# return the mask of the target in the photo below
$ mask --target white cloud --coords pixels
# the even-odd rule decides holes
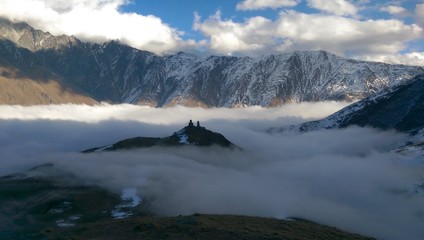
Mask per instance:
[[[195,22],[195,28],[209,38],[211,50],[223,54],[246,53],[259,55],[294,50],[327,50],[342,55],[357,56],[366,54],[395,54],[404,49],[408,41],[420,38],[423,32],[422,28],[414,24],[409,25],[397,20],[361,20],[337,16],[318,14],[307,14],[294,11],[283,11],[275,22],[262,17],[250,18],[241,23],[222,19],[219,13],[201,22],[199,17]]]
[[[351,103],[330,101],[328,102],[317,102],[293,104],[287,104],[280,107],[272,108],[264,108],[256,106],[239,109],[217,108],[213,109],[195,108],[187,108],[179,106],[164,109],[127,104],[115,105],[103,104],[96,106],[65,104],[61,105],[31,106],[26,107],[10,105],[1,105],[0,110],[1,114],[0,119],[5,120],[12,120],[16,119],[28,121],[33,120],[41,120],[79,121],[87,123],[98,123],[102,121],[116,120],[125,121],[134,121],[152,124],[161,124],[166,125],[174,123],[184,124],[189,120],[186,118],[199,119],[215,119],[225,115],[227,120],[262,119],[266,119],[271,120],[286,117],[300,117],[304,119],[318,118],[322,118],[346,106]],[[180,113],[185,111],[190,113],[190,115]]]
[[[356,6],[346,0],[308,0],[308,5],[309,7],[317,9],[327,13],[332,14],[339,16],[354,16],[356,15],[358,10]]]
[[[180,34],[177,30],[164,23],[160,18],[150,15],[146,16],[134,13],[122,13],[118,9],[129,2],[125,0],[71,0],[67,1],[39,0],[2,0],[0,3],[0,16],[8,18],[14,21],[24,21],[36,28],[51,32],[56,35],[62,34],[73,35],[83,40],[89,40],[99,42],[111,40],[118,40],[128,44],[133,47],[154,52],[160,54],[179,48],[181,48],[194,42],[185,42],[181,39]]]
[[[233,19],[223,19],[219,11],[214,15],[209,17],[202,21],[198,15],[195,16],[193,28],[203,34],[205,39],[197,41],[183,39],[183,33],[165,23],[158,17],[150,15],[142,15],[134,13],[123,13],[119,9],[126,4],[130,4],[128,0],[19,0],[0,0],[0,16],[8,18],[14,21],[25,21],[35,27],[57,35],[61,34],[74,35],[80,39],[101,42],[109,40],[118,40],[138,49],[146,50],[159,54],[163,54],[181,51],[202,52],[206,54],[243,55],[257,56],[295,50],[326,50],[337,54],[351,57],[370,56],[388,56],[387,61],[394,62],[393,58],[399,56],[409,42],[423,37],[424,17],[424,4],[416,4],[416,24],[409,24],[396,20],[366,20],[355,18],[364,1],[318,0],[307,0],[308,7],[320,10],[322,14],[309,14],[293,11],[282,11],[278,17],[274,20],[261,16],[251,17],[239,22]],[[242,10],[289,7],[298,5],[301,0],[245,0],[237,3],[237,9]],[[416,54],[404,55],[402,62],[407,62],[407,58],[419,65]],[[384,9],[393,13],[403,11],[394,4]]]
[[[389,14],[396,15],[405,15],[407,12],[408,11],[404,8],[400,6],[391,5],[389,6],[385,6],[380,8],[381,11],[391,13]]]
[[[300,1],[298,0],[244,0],[243,2],[239,2],[236,6],[237,10],[254,10],[270,8],[274,9],[284,7],[293,7],[297,5]]]
[[[284,218],[290,216],[300,217],[381,239],[393,240],[398,239],[422,240],[423,228],[424,192],[415,192],[414,184],[422,182],[423,165],[422,160],[397,154],[389,151],[405,138],[402,134],[362,128],[320,131],[302,134],[288,133],[270,135],[257,130],[302,121],[304,116],[322,117],[321,110],[335,109],[335,103],[320,103],[316,104],[294,104],[275,109],[254,108],[238,109],[211,109],[173,108],[159,109],[128,105],[78,106],[73,105],[21,107],[17,106],[0,106],[1,116],[13,114],[17,119],[0,121],[0,175],[24,170],[42,163],[51,162],[63,172],[69,171],[81,181],[117,191],[134,186],[142,199],[151,199],[149,205],[154,213],[170,215],[202,213],[239,214]],[[99,154],[77,154],[80,150],[111,143],[132,136],[166,136],[184,126],[189,116],[199,119],[203,126],[222,133],[233,142],[244,148],[245,152],[202,148],[166,149],[147,149],[136,151]]]
[[[416,25],[407,25],[400,21],[396,20],[368,20],[364,21],[348,18],[336,16],[316,15],[300,13],[290,11],[282,14],[277,23],[278,27],[278,35],[290,39],[289,45],[284,48],[288,48],[324,49],[341,54],[352,52],[357,55],[364,52],[371,53],[388,53],[393,54],[398,52],[405,47],[406,42],[419,38],[424,30]]]
[[[424,66],[424,52],[413,52],[404,54],[380,55],[370,55],[358,56],[357,58],[362,60],[373,61],[389,63],[396,64],[401,64],[417,66]]]
[[[415,11],[416,13],[416,19],[418,24],[420,24],[420,26],[424,28],[424,3],[422,4],[417,4],[416,7]]]
[[[200,17],[196,16],[194,27],[194,29],[200,31],[209,38],[210,44],[210,48],[219,53],[224,54],[230,54],[236,52],[242,52],[247,53],[262,49],[268,45],[272,40],[272,32],[273,24],[271,20],[263,17],[255,17],[247,19],[244,23],[237,23],[231,20],[222,20],[220,11],[217,11],[216,14],[210,17],[203,22],[200,21]]]

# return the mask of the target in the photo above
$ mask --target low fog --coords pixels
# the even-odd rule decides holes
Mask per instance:
[[[374,129],[353,127],[339,130],[329,130],[306,133],[287,132],[269,135],[264,131],[271,127],[285,126],[324,117],[343,107],[345,103],[326,102],[322,103],[291,104],[280,108],[208,109],[178,107],[161,109],[128,105],[79,106],[75,105],[40,106],[29,107],[13,106],[0,106],[0,175],[16,173],[44,163],[53,163],[58,170],[71,172],[86,184],[97,184],[118,193],[125,188],[136,187],[140,198],[151,201],[152,211],[159,215],[172,215],[202,213],[235,214],[279,218],[299,217],[380,239],[421,239],[424,233],[424,193],[416,186],[424,182],[424,166],[422,158],[415,156],[404,156],[391,151],[406,139],[405,135],[390,131],[384,132]],[[81,154],[77,152],[90,148],[110,144],[123,139],[138,136],[165,137],[185,126],[189,119],[198,120],[208,129],[222,133],[232,142],[244,149],[243,151],[218,148],[154,148],[131,151],[88,154]]]

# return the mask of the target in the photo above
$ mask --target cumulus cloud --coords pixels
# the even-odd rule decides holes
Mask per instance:
[[[381,62],[396,64],[401,64],[417,66],[424,66],[424,52],[413,52],[404,54],[382,55],[373,55],[369,56],[369,55],[358,56],[358,59]]]
[[[380,8],[381,11],[389,13],[393,15],[405,15],[407,12],[408,11],[404,8],[400,6],[391,5],[389,6],[385,6]]]
[[[326,49],[338,53],[343,53],[353,52],[357,54],[365,52],[368,53],[396,53],[404,48],[405,42],[419,38],[422,33],[422,29],[415,25],[408,25],[396,20],[372,20],[362,21],[349,18],[334,16],[304,14],[292,11],[283,13],[278,21],[278,30],[279,35],[287,37],[290,39],[283,48],[292,47],[319,49]]]
[[[134,13],[123,13],[119,11],[120,7],[130,2],[126,0],[73,0],[69,1],[37,0],[23,0],[19,1],[9,0],[1,0],[0,16],[5,17],[14,21],[24,21],[36,28],[44,30],[56,35],[64,34],[67,35],[74,35],[82,40],[100,42],[111,40],[118,40],[133,47],[154,52],[160,54],[175,50],[177,48],[183,48],[191,44],[196,44],[192,41],[185,41],[181,39],[181,33],[164,22],[158,17],[151,15],[142,15]]]
[[[413,157],[400,156],[390,151],[406,137],[395,132],[382,132],[374,129],[360,128],[320,131],[302,134],[290,132],[271,135],[261,131],[269,127],[295,123],[322,116],[321,110],[335,108],[334,103],[319,103],[320,105],[297,104],[275,109],[252,108],[242,109],[217,109],[207,110],[184,108],[153,109],[142,107],[133,108],[128,105],[114,106],[105,105],[92,107],[67,105],[63,106],[33,107],[1,106],[1,113],[14,112],[16,120],[0,120],[0,150],[2,154],[0,175],[22,170],[44,162],[51,162],[62,171],[69,171],[89,184],[96,184],[117,192],[124,188],[136,187],[141,198],[151,201],[152,210],[157,214],[170,215],[199,213],[244,214],[258,216],[285,218],[290,216],[301,217],[347,230],[384,239],[421,239],[423,232],[424,193],[414,191],[414,185],[420,181],[424,170],[422,161]],[[78,150],[110,143],[133,135],[152,136],[165,136],[182,127],[180,116],[193,116],[209,129],[222,133],[233,142],[242,147],[245,151],[222,150],[218,148],[148,149],[134,151],[96,154],[77,154]],[[75,121],[71,115],[78,115],[79,120]],[[92,116],[102,113],[94,121]]]
[[[195,23],[195,29],[200,31],[209,38],[211,48],[216,52],[223,54],[249,53],[258,55],[295,50],[320,50],[324,49],[345,56],[354,56],[381,54],[396,54],[403,50],[407,42],[420,38],[423,32],[422,28],[414,24],[409,25],[397,20],[360,20],[339,16],[320,14],[306,14],[291,10],[282,12],[276,21],[261,17],[255,17],[247,19],[241,24],[230,19],[222,19],[219,12],[203,21],[197,16]]]
[[[200,31],[209,38],[209,47],[220,54],[231,54],[235,52],[241,52],[248,53],[262,50],[272,43],[273,33],[272,35],[273,24],[271,20],[260,16],[247,19],[244,23],[237,23],[232,20],[222,20],[220,11],[216,11],[215,15],[209,17],[203,22],[201,22],[200,16],[196,15],[194,26],[194,29]]]
[[[244,0],[243,2],[239,2],[236,6],[237,10],[254,10],[270,8],[274,9],[284,7],[293,7],[297,5],[301,1],[297,0]]]
[[[157,16],[125,12],[119,10],[131,2],[127,0],[73,0],[69,1],[37,0],[1,0],[0,17],[5,17],[13,21],[25,21],[34,27],[57,35],[61,34],[74,35],[82,40],[100,42],[111,40],[118,40],[136,48],[160,54],[172,53],[178,51],[187,51],[206,54],[257,56],[295,50],[326,50],[344,56],[365,59],[379,59],[393,63],[394,58],[402,59],[402,63],[408,64],[409,61],[421,65],[416,56],[422,50],[413,48],[410,53],[404,54],[409,42],[423,37],[424,17],[424,4],[416,4],[416,24],[407,23],[397,20],[372,19],[359,16],[364,7],[369,7],[367,1],[325,0],[306,0],[307,7],[319,10],[319,14],[294,11],[281,11],[275,20],[264,16],[247,17],[242,21],[223,18],[220,11],[202,20],[197,13],[194,18],[193,30],[204,35],[197,41],[185,38],[186,34],[164,22]],[[269,8],[276,9],[287,7],[294,7],[302,2],[298,0],[244,0],[238,2],[236,8],[243,11]],[[405,9],[395,3],[379,9],[397,15],[402,15]]]
[[[417,23],[421,25],[420,26],[424,28],[424,3],[422,4],[418,4],[416,5],[416,9],[415,11],[416,15]]]
[[[358,10],[356,6],[350,2],[346,0],[308,0],[307,2],[309,7],[314,8],[327,13],[332,14],[339,16],[354,16],[356,15]]]

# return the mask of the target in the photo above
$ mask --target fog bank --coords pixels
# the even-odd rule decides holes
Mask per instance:
[[[181,107],[160,109],[127,105],[78,106],[70,105],[26,107],[14,106],[0,106],[0,129],[1,175],[22,171],[43,163],[54,163],[57,168],[73,173],[82,181],[88,184],[98,184],[116,192],[134,186],[142,199],[151,201],[152,210],[159,215],[171,215],[201,213],[236,214],[281,218],[300,217],[381,239],[420,239],[424,234],[424,194],[416,185],[423,182],[424,166],[422,158],[415,156],[403,156],[391,151],[407,138],[402,134],[390,131],[384,132],[375,129],[352,127],[347,129],[319,131],[301,134],[292,132],[271,135],[264,132],[267,128],[287,125],[323,117],[339,109],[343,104],[331,102],[311,104],[294,104],[272,109],[255,107],[243,109],[202,109]],[[81,150],[104,145],[135,136],[167,136],[185,126],[188,119],[199,120],[206,128],[222,133],[231,141],[245,150],[235,151],[218,148],[155,148],[132,151],[94,154],[78,154]]]

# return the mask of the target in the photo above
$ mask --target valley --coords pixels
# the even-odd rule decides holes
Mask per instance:
[[[88,41],[69,35],[55,35],[35,28],[27,23],[0,18],[0,204],[0,239],[274,239],[342,239],[421,240],[424,232],[424,67],[356,60],[321,50],[296,50],[259,56],[198,54],[183,51],[161,55],[131,47],[122,41]]]

